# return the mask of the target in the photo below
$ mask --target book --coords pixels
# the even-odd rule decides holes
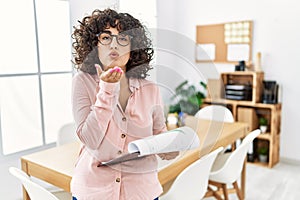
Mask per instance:
[[[99,166],[108,165],[112,165],[132,160],[142,158],[142,157],[154,154],[167,153],[179,151],[190,150],[199,147],[200,143],[199,139],[196,133],[192,128],[185,126],[172,130],[156,135],[151,136],[133,141],[128,144],[128,153],[114,159],[105,162],[101,162]]]

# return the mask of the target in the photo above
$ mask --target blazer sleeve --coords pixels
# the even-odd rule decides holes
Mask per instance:
[[[156,102],[155,108],[153,114],[152,112],[153,124],[153,133],[154,135],[162,133],[167,131],[166,120],[164,114],[164,105],[160,92],[159,88],[156,85],[155,90],[155,95],[154,95],[156,98],[155,102]]]
[[[118,98],[120,87],[119,83],[108,83],[101,81],[99,83],[99,91],[96,96],[97,97],[92,97],[92,91],[96,89],[87,84],[81,76],[74,76],[72,86],[72,107],[74,119],[77,126],[77,130],[76,131],[79,138],[84,145],[90,149],[94,150],[99,147],[107,131],[108,126],[113,114],[114,110],[117,106]],[[92,99],[96,98],[96,102]]]

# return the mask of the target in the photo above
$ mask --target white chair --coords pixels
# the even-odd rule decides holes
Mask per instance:
[[[56,146],[61,146],[61,145],[76,141],[77,140],[79,140],[76,133],[76,127],[75,123],[72,122],[64,124],[58,131],[57,136]],[[33,177],[32,176],[31,181],[32,181],[44,188],[48,191],[52,193],[56,194],[56,196],[59,196],[64,199],[64,198],[69,196],[69,193],[64,191],[64,190],[53,185],[43,181],[37,178]]]
[[[235,121],[232,113],[227,107],[220,105],[211,105],[201,108],[195,115],[195,117],[202,119],[212,120],[216,121],[227,122],[231,123]],[[232,147],[232,145],[228,145],[225,149],[226,150],[231,151]],[[240,143],[240,140],[238,140],[236,141],[237,147]],[[235,148],[235,144],[233,144],[233,148]]]
[[[158,198],[161,200],[181,200],[185,199],[192,200],[198,200],[202,198],[205,194],[207,190],[209,173],[210,173],[211,167],[218,153],[222,151],[224,147],[221,147],[208,154],[196,161],[191,164],[186,168],[177,176],[169,190],[162,196]]]
[[[234,118],[231,111],[226,107],[221,105],[211,105],[201,108],[195,115],[195,117],[203,119],[213,120],[218,121],[230,122],[234,122]]]
[[[20,180],[23,186],[27,192],[31,200],[58,200],[67,199],[71,200],[71,194],[68,195],[70,196],[66,196],[63,198],[59,198],[55,195],[43,187],[32,181],[31,180],[29,176],[23,171],[15,167],[10,167],[9,170],[10,173],[14,176]]]
[[[76,127],[75,123],[68,123],[64,125],[59,129],[57,136],[57,146],[59,146],[68,143],[73,142],[78,140],[78,138],[76,132]]]
[[[220,154],[216,158],[211,171],[209,178],[209,185],[213,185],[217,187],[219,192],[223,188],[223,193],[225,200],[228,200],[227,184],[231,184],[233,185],[239,199],[242,200],[243,197],[237,183],[237,181],[241,175],[242,170],[243,166],[247,153],[249,147],[255,138],[262,132],[258,129],[251,132],[245,137],[240,146],[237,147],[233,152]],[[221,199],[220,195],[209,186],[208,188],[217,199]]]

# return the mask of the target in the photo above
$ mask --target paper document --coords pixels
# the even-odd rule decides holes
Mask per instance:
[[[141,158],[141,157],[153,154],[166,153],[194,149],[199,147],[200,143],[199,139],[195,131],[189,127],[185,126],[169,131],[156,135],[151,136],[128,143],[128,154],[123,155],[119,157],[106,162],[103,162],[99,165],[111,165],[131,160]]]

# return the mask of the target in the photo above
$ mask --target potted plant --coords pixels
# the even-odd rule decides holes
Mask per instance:
[[[174,103],[175,100],[175,103],[170,105],[169,109],[169,113],[181,113],[179,112],[185,113],[189,115],[194,115],[200,108],[202,104],[205,97],[206,84],[201,81],[199,83],[203,90],[197,90],[197,89],[194,85],[188,84],[190,83],[186,80],[185,80],[176,87],[175,91],[175,95],[172,96],[171,99]]]
[[[266,118],[262,117],[259,118],[259,123],[260,127],[259,127],[262,133],[265,133],[267,130],[268,120]]]
[[[264,146],[262,148],[261,146],[258,150],[258,154],[259,160],[261,162],[267,162],[268,156],[268,148]]]

